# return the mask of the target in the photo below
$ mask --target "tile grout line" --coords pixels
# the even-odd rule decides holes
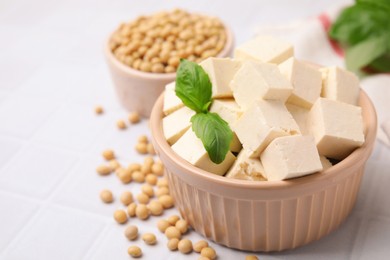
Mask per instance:
[[[70,167],[66,174],[65,172],[65,177],[58,181],[54,184],[52,189],[48,191],[48,195],[44,198],[39,199],[40,201],[45,202],[49,201],[55,191],[58,187],[62,185],[63,182],[67,179],[68,175],[71,175],[79,163],[80,161],[80,156],[78,153],[77,155],[73,154],[74,155],[76,159],[74,163]],[[6,171],[9,166],[10,168],[11,163],[23,152],[34,144],[30,139],[30,142],[29,142],[22,147],[8,162],[2,169]],[[18,191],[13,192],[9,191],[7,192],[14,194],[18,194],[24,197],[23,193],[17,192]],[[60,152],[64,152],[70,155],[72,154],[72,153],[58,149],[55,151]],[[48,146],[41,144],[35,144],[41,147],[48,148]],[[8,190],[4,189],[4,188],[0,190],[6,191]],[[1,177],[1,173],[0,171],[0,175]]]
[[[96,247],[98,247],[104,240],[105,235],[108,233],[111,227],[110,223],[106,223],[106,225],[105,227],[95,239],[91,245],[89,246],[88,250],[87,250],[82,258],[82,259],[86,259],[91,258]]]
[[[22,200],[24,200],[37,204],[43,204],[43,201],[40,199],[33,197],[29,197],[25,195],[15,192],[13,192],[3,189],[0,188],[0,193],[2,193],[10,195]]]
[[[56,104],[51,112],[46,117],[41,124],[32,131],[31,132],[26,138],[29,142],[27,143],[31,143],[34,139],[34,137],[39,130],[43,128],[46,123],[52,118],[53,118],[55,113],[66,107],[66,101],[59,103],[58,105],[58,102],[52,102],[50,103]],[[12,93],[13,96],[18,97],[24,97],[29,99],[36,100],[38,99],[38,97],[30,94],[30,95],[23,94],[17,93],[21,90],[19,88]]]
[[[21,148],[15,153],[13,157],[8,160],[5,164],[0,166],[0,178],[2,174],[1,174],[3,170],[7,170],[7,169],[11,164],[14,160],[15,161],[18,156],[27,149],[27,147],[31,144],[31,140],[27,141],[25,141]]]
[[[57,203],[52,201],[47,200],[43,200],[26,196],[26,195],[1,189],[0,188],[0,193],[4,193],[9,194],[18,198],[32,202],[40,206],[40,207],[49,206],[53,206],[69,210],[77,211],[78,212],[82,212],[88,215],[94,215],[95,217],[107,219],[111,219],[111,217],[105,216],[101,214],[91,211],[87,210],[83,210],[79,208]]]
[[[82,156],[87,156],[90,152],[91,146],[92,148],[93,143],[92,143],[81,149],[73,149],[65,145],[61,144],[53,144],[49,142],[48,143],[44,141],[37,139],[36,133],[35,133],[31,135],[30,142],[49,146],[57,149],[58,150],[62,150],[70,153],[75,154],[75,153]],[[63,109],[66,109],[68,104],[71,104],[67,101],[63,101],[65,102],[56,110],[59,111]],[[104,131],[100,131],[95,137],[95,140],[99,140],[100,137],[104,135]],[[104,128],[108,128],[111,123],[113,122],[103,121],[102,124]],[[45,121],[49,121],[49,117],[48,119]]]
[[[18,231],[16,236],[12,239],[11,239],[7,245],[0,254],[0,256],[4,256],[12,247],[19,239],[22,235],[32,227],[32,225],[44,209],[48,208],[47,207],[46,205],[40,205],[33,216],[32,217],[28,219],[27,223]]]
[[[26,224],[18,231],[16,236],[10,240],[6,247],[4,248],[2,252],[0,252],[0,257],[3,257],[10,249],[19,240],[21,236],[31,228],[32,228],[32,225],[39,216],[44,211],[50,207],[56,207],[62,209],[76,212],[83,215],[91,216],[104,222],[105,222],[106,228],[104,229],[108,229],[110,217],[103,216],[99,214],[92,212],[87,211],[76,208],[74,208],[64,205],[57,204],[50,201],[43,201],[35,203],[38,204],[38,208],[35,212],[33,216],[29,218]],[[25,197],[22,195],[18,194],[18,197],[26,198],[32,200],[28,197]],[[4,192],[1,189],[0,192]],[[11,193],[7,192],[7,193],[12,194],[14,193]],[[101,236],[100,234],[99,237]]]

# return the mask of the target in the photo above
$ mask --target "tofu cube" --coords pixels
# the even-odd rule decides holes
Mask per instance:
[[[336,100],[342,102],[354,105],[357,105],[359,96],[360,87],[359,80],[355,74],[337,67],[332,67],[328,68],[320,69],[323,74],[323,84],[321,96],[332,100]]]
[[[234,162],[235,161],[235,157],[229,150],[224,161],[219,164],[212,162],[207,152],[204,147],[202,142],[195,134],[190,127],[185,133],[171,148],[181,157],[193,165],[202,169],[209,172],[219,175],[224,175]]]
[[[323,168],[323,172],[324,171],[329,168],[333,166],[331,162],[324,156],[320,155],[320,160]]]
[[[191,118],[195,113],[195,112],[187,107],[183,107],[178,110],[174,112],[163,118],[163,129],[164,135],[169,144],[172,145],[190,128],[191,124],[190,120]]]
[[[175,82],[172,82],[165,86],[164,98],[163,109],[164,116],[170,114],[175,111],[184,106],[184,105],[179,97],[176,96],[175,89]]]
[[[266,148],[271,141],[277,137],[296,134],[301,134],[298,126],[282,101],[266,100],[256,100],[249,109],[245,111],[241,117],[237,121],[233,128],[243,146],[250,154],[249,156],[252,158],[258,157],[262,151]]]
[[[241,61],[235,60],[228,58],[218,58],[210,57],[199,64],[205,71],[208,75],[212,84],[212,97],[216,98],[225,97],[232,97],[232,91],[230,87],[230,82],[235,74],[241,66]]]
[[[231,86],[233,91],[233,96],[242,109],[246,110],[254,101],[261,98],[265,99],[286,101],[291,94],[293,90],[291,83],[281,74],[278,68],[275,64],[262,63],[258,62],[245,62],[236,74],[231,82]]]
[[[310,110],[302,107],[287,103],[286,106],[286,107],[292,116],[299,127],[300,131],[302,135],[306,135],[310,134],[310,133],[307,126],[307,118]]]
[[[263,166],[259,158],[249,158],[249,152],[243,149],[238,155],[236,160],[228,172],[225,177],[237,179],[249,180],[254,181],[265,181],[265,174]]]
[[[314,137],[320,154],[330,158],[341,160],[348,156],[354,149],[362,145],[364,142],[363,123],[361,111],[360,107],[355,106],[337,101],[327,99],[323,98],[319,98],[310,110],[308,117],[308,126],[309,130]]]
[[[233,129],[233,127],[236,122],[240,116],[241,116],[242,112],[240,108],[234,100],[214,100],[209,112],[213,112],[219,114],[220,117],[227,122],[230,128]],[[233,131],[233,139],[230,146],[230,150],[233,152],[239,152],[242,148],[242,146],[236,134]]]
[[[234,56],[236,59],[257,61],[278,64],[284,61],[293,56],[294,52],[291,44],[276,38],[268,36],[259,36],[254,39],[247,42],[237,47],[234,52]]]
[[[282,74],[286,76],[288,80],[292,83],[293,87],[292,93],[287,102],[290,103],[307,108],[310,108],[320,95],[322,87],[322,76],[320,72],[312,67],[312,66],[299,61],[294,58],[290,58],[278,66]]]
[[[278,181],[302,176],[314,173],[322,170],[323,169],[313,136],[304,136],[296,135],[294,136],[287,136],[274,139],[261,155],[260,159],[267,174],[268,181]]]

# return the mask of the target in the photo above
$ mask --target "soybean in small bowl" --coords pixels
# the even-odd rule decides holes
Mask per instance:
[[[177,68],[182,57],[199,63],[210,56],[221,57],[229,57],[233,51],[234,43],[234,36],[229,27],[218,18],[201,14],[192,13],[178,9],[172,11],[155,13],[149,16],[141,16],[131,22],[121,24],[109,37],[105,45],[104,52],[118,98],[121,104],[129,111],[136,111],[145,117],[149,117],[154,103],[162,92],[167,84],[175,80]]]

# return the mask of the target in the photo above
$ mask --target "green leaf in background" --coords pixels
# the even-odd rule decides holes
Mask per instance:
[[[377,6],[381,8],[384,8],[389,10],[390,12],[390,1],[388,0],[358,0],[355,2],[360,3],[365,3]]]
[[[329,32],[329,36],[338,42],[346,51],[346,62],[347,68],[356,72],[363,68],[369,68],[377,72],[390,72],[390,0],[356,0],[355,5],[345,8],[333,24]]]
[[[346,64],[349,69],[353,70],[357,70],[368,65],[372,62],[377,59],[383,55],[387,52],[387,39],[386,35],[381,35],[383,36],[379,36],[365,40],[354,46],[347,49],[346,56]]]
[[[210,105],[212,92],[212,86],[209,78],[207,74],[203,69],[203,68],[194,62],[182,59],[178,68],[176,78],[176,85],[175,90],[176,94],[182,101],[186,106],[198,113],[207,112],[208,106]]]
[[[227,123],[218,115],[218,114],[209,112],[207,113],[199,113],[195,115],[191,118],[192,125],[192,129],[195,133],[198,138],[200,138],[210,158],[214,163],[218,164],[224,161],[226,155],[229,150],[231,142],[233,137],[233,133]]]
[[[390,13],[385,9],[365,3],[361,3],[344,9],[340,15],[333,24],[329,32],[330,37],[338,41],[343,45],[348,47],[349,46],[354,45],[368,38],[380,35],[384,32],[389,31]]]
[[[370,62],[370,67],[375,70],[379,72],[389,72],[390,70],[390,53],[388,53],[384,56],[380,57],[372,62],[371,64]]]

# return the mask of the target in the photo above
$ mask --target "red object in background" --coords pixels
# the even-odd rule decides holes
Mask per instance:
[[[318,18],[323,26],[324,30],[328,33],[330,29],[331,25],[331,21],[328,15],[324,13],[318,17]],[[328,34],[327,33],[327,37],[331,45],[331,46],[338,56],[339,55],[340,57],[344,57],[344,51],[338,43],[338,42],[330,38]]]

